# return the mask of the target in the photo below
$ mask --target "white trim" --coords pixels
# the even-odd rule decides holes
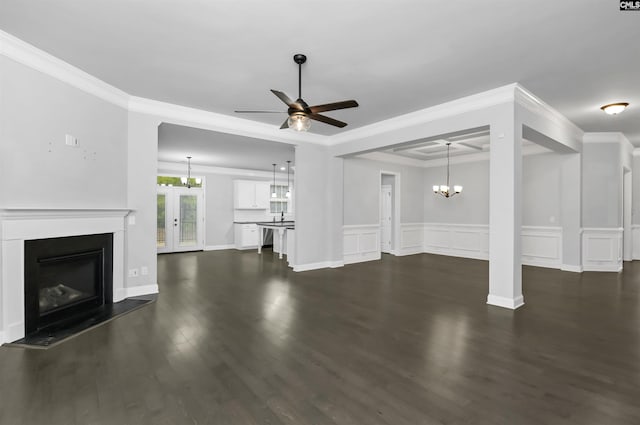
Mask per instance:
[[[573,134],[576,140],[580,140],[584,134],[583,130],[555,109],[543,101],[518,83],[515,83],[514,96],[515,103],[527,109],[532,112],[540,115],[547,121],[569,129]]]
[[[212,245],[206,246],[204,247],[204,251],[215,251],[222,250],[235,249],[235,244],[227,244],[225,245]]]
[[[582,241],[582,262],[584,271],[600,271],[617,272],[621,271],[623,266],[622,255],[622,242],[623,228],[583,228]]]
[[[6,57],[69,85],[103,100],[126,109],[129,102],[129,94],[69,64],[25,42],[10,34],[0,30],[0,54]]]
[[[562,246],[563,231],[562,227],[548,226],[522,226],[521,231],[521,261],[523,265],[560,269],[562,262]]]
[[[191,169],[193,178],[193,173],[200,174],[213,174],[234,176],[249,177],[253,179],[265,179],[264,181],[272,182],[273,176],[273,172],[269,171],[229,168],[212,166],[196,165],[192,165]],[[175,177],[184,176],[186,168],[186,162],[173,162],[159,161],[157,166],[159,175],[167,175],[174,174]],[[287,179],[286,174],[278,171],[276,174],[277,183],[285,183]],[[290,175],[290,182],[293,182],[294,175]]]
[[[159,289],[157,284],[149,284],[151,285],[146,285],[130,287],[124,288],[125,294],[125,298],[137,297],[139,296],[155,294],[159,293]]]
[[[560,270],[570,272],[581,273],[584,271],[582,266],[580,265],[572,265],[562,264],[560,268]]]
[[[400,245],[394,254],[398,256],[412,255],[424,252],[424,224],[420,223],[402,223],[400,226]]]
[[[330,137],[327,144],[332,146],[363,139],[383,133],[398,130],[449,117],[486,108],[514,100],[514,89],[518,85],[514,83],[464,97],[385,120],[338,134]]]
[[[0,279],[2,324],[2,329],[6,338],[12,341],[22,338],[25,334],[24,289],[24,244],[26,240],[106,233],[113,233],[113,302],[123,300],[125,279],[125,217],[131,211],[126,209],[3,209],[0,224],[2,267]]]
[[[310,143],[326,145],[326,136],[306,132],[284,131],[273,125],[233,116],[216,113],[204,110],[135,96],[131,96],[128,105],[129,111],[160,117],[162,121],[203,129],[237,135],[270,140],[289,144]]]
[[[293,272],[301,272],[320,269],[327,268],[341,267],[337,264],[340,262],[323,261],[325,262],[310,263],[298,265],[293,266]]]
[[[343,262],[345,265],[354,263],[377,260],[381,259],[380,238],[380,224],[374,225],[355,225],[343,226]]]
[[[4,333],[1,329],[0,331],[0,345],[4,344],[5,343],[12,342],[10,341],[5,340]]]
[[[329,262],[329,267],[332,268],[339,268],[345,266],[344,261],[340,260],[336,261]]]
[[[628,141],[622,132],[588,132],[583,134],[583,143],[617,143],[621,144]]]
[[[515,298],[510,298],[493,295],[489,294],[487,298],[487,304],[500,307],[514,310],[524,305],[524,300],[523,295]]]
[[[379,228],[379,224],[361,224],[357,225],[343,225],[342,228],[344,230],[366,229],[374,227]]]

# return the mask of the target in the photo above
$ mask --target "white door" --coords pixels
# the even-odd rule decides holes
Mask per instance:
[[[171,187],[158,187],[157,196],[157,245],[158,253],[176,252],[202,250],[204,246],[203,227],[203,188]]]
[[[391,253],[392,249],[392,189],[390,185],[383,185],[381,188],[381,200],[380,207],[381,205],[380,215],[381,237],[381,251],[385,253]]]

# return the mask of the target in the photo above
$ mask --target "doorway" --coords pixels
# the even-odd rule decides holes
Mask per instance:
[[[166,253],[203,250],[204,246],[203,227],[204,221],[203,208],[204,202],[203,189],[172,186],[157,186],[157,253]]]
[[[632,224],[632,172],[629,168],[625,167],[623,169],[623,206],[622,210],[623,238],[623,261],[632,261],[633,257]]]
[[[398,197],[400,176],[396,173],[381,171],[380,178],[379,211],[380,239],[380,248],[382,253],[397,254],[399,243],[399,204]]]

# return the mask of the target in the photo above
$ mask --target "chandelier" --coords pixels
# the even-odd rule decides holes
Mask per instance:
[[[199,186],[202,182],[202,178],[191,178],[191,163],[190,163],[192,158],[191,156],[187,156],[188,163],[187,172],[187,176],[185,177],[180,177],[181,184],[186,187],[190,189],[195,182],[195,186]]]
[[[451,142],[446,143],[447,147],[447,166],[446,185],[434,185],[433,190],[435,194],[439,194],[447,198],[454,196],[454,195],[462,192],[463,188],[461,185],[453,185],[453,192],[450,192],[450,183],[449,185],[450,177],[450,148]]]

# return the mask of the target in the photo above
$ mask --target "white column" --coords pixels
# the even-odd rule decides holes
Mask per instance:
[[[522,125],[517,122],[513,104],[508,104],[499,118],[492,123],[490,129],[490,167],[489,268],[489,294],[486,303],[510,309],[515,309],[523,305],[521,259],[521,204],[522,156],[521,152],[522,138]]]
[[[562,262],[561,269],[567,271],[582,272],[582,257],[581,253],[582,245],[582,212],[581,208],[582,196],[582,163],[581,154],[577,153],[573,154],[566,154],[562,165],[561,174],[561,215],[562,237]]]

